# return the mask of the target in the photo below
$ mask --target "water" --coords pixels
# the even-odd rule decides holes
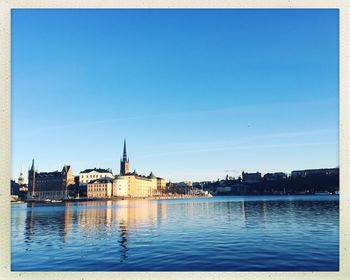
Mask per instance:
[[[311,196],[237,196],[194,199],[101,201],[49,204],[12,204],[12,271],[19,271],[339,271],[339,205],[338,196],[327,195]]]

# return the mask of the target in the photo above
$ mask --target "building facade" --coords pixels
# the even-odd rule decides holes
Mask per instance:
[[[145,176],[139,175],[135,170],[134,172],[124,175],[120,177],[124,179],[127,181],[128,188],[127,190],[129,198],[130,197],[147,197],[152,196],[157,189],[157,180],[155,176]]]
[[[273,173],[266,173],[263,177],[265,181],[279,181],[287,179],[287,174],[282,172],[277,172]]]
[[[157,190],[159,191],[166,190],[166,180],[162,178],[158,177],[157,178]]]
[[[118,197],[128,197],[128,179],[123,176],[116,176],[114,180],[113,181],[113,196]]]
[[[250,184],[248,183],[259,183],[261,180],[261,174],[260,172],[252,173],[245,173],[243,170],[242,175],[242,182]]]
[[[135,171],[131,173],[129,170],[130,166],[129,163],[129,159],[127,155],[126,145],[126,141],[124,138],[123,156],[120,163],[120,175],[115,178],[113,182],[113,196],[144,197],[148,197],[154,195],[157,191],[157,177],[151,172],[149,176],[144,176],[140,175]]]
[[[339,168],[325,168],[321,169],[314,169],[300,170],[292,171],[291,173],[291,177],[304,177],[314,175],[339,175]]]
[[[70,187],[74,188],[74,177],[72,169],[69,165],[65,165],[61,171],[47,172],[38,172],[35,168],[33,159],[31,168],[28,172],[28,193],[27,197],[30,199],[36,199],[40,200],[45,199],[63,199],[69,197],[69,189]]]
[[[97,179],[106,177],[113,178],[112,170],[108,169],[95,168],[91,169],[85,169],[85,170],[80,172],[79,175],[79,184],[81,185],[88,184],[88,183]]]
[[[87,185],[87,197],[90,198],[108,198],[112,197],[113,183],[113,179],[109,177],[106,177],[97,179],[90,181]]]

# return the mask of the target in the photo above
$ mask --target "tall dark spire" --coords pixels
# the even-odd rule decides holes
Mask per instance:
[[[127,161],[127,157],[126,144],[126,140],[124,137],[124,141],[123,156],[123,161]]]
[[[124,139],[123,158],[122,156],[122,158],[120,168],[120,174],[123,175],[128,174],[129,172],[129,159],[127,158],[126,143],[126,139]]]
[[[32,169],[34,172],[34,167],[35,169],[34,164],[34,158],[32,161],[31,171]]]

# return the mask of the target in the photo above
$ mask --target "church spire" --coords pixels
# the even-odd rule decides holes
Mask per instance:
[[[128,161],[127,157],[126,144],[126,140],[124,137],[124,141],[123,156],[123,161]]]
[[[127,156],[126,145],[126,140],[124,137],[124,141],[123,156],[121,162],[120,170],[120,174],[123,175],[128,174],[129,172],[129,160]]]
[[[34,160],[33,158],[32,163],[31,170],[34,171]]]

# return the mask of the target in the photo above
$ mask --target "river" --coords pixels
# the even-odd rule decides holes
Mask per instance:
[[[319,195],[275,196],[221,196],[210,198],[164,200],[133,200],[70,202],[49,204],[41,203],[32,203],[12,204],[11,233],[11,259],[12,271],[339,271],[339,197],[335,195]]]

